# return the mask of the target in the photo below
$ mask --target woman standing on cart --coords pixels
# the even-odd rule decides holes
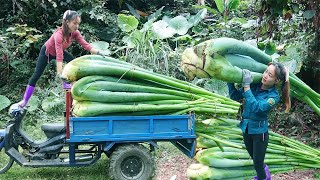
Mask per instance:
[[[243,135],[244,142],[247,150],[253,160],[255,169],[257,174],[254,178],[256,180],[261,180],[265,179],[270,180],[271,176],[268,167],[264,162],[265,155],[268,144],[269,137],[268,130],[268,113],[280,100],[279,95],[276,89],[275,84],[281,83],[282,98],[286,106],[286,111],[289,111],[291,104],[289,94],[290,90],[289,81],[289,72],[281,63],[270,63],[264,73],[261,82],[256,84],[250,84],[253,81],[251,73],[249,70],[244,69],[243,72],[242,89],[237,90],[232,83],[228,83],[230,98],[236,100],[244,99],[243,107],[244,107],[240,124]]]
[[[73,55],[65,50],[71,45],[74,40],[78,42],[85,50],[89,51],[93,54],[97,54],[104,55],[92,47],[89,43],[85,41],[78,29],[81,21],[80,15],[76,11],[68,10],[63,14],[62,26],[56,29],[55,31],[42,47],[38,56],[35,71],[32,76],[29,80],[25,93],[22,100],[18,104],[21,109],[26,106],[28,102],[34,91],[34,88],[37,82],[43,73],[45,69],[48,64],[52,59],[56,59],[56,68],[58,78],[62,72],[62,67],[63,61],[67,63],[74,59]],[[68,84],[64,83],[63,86],[68,86]]]

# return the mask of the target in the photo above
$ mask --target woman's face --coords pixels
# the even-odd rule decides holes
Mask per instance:
[[[262,81],[261,80],[262,84],[263,84],[267,86],[272,86],[278,82],[278,79],[276,75],[276,70],[275,66],[271,64],[271,65],[268,66],[266,70],[265,70],[263,74]]]
[[[72,32],[77,31],[81,22],[81,19],[78,15],[75,19],[71,20],[68,22],[67,23],[68,27],[71,33]]]

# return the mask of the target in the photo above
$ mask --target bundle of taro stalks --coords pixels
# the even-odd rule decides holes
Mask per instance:
[[[73,111],[75,116],[127,115],[164,115],[173,114],[171,115],[185,114],[192,111],[198,114],[215,114],[221,116],[235,116],[239,108],[239,103],[217,94],[211,92],[187,82],[183,81],[167,76],[151,72],[128,63],[109,57],[105,57],[94,55],[87,55],[75,59],[65,66],[62,75],[67,81],[74,82],[71,90],[73,99],[75,100]]]
[[[207,179],[221,179],[225,180],[232,179],[252,179],[256,174],[256,173],[253,167],[253,162],[245,148],[243,141],[241,129],[238,127],[239,121],[234,119],[218,118],[212,118],[196,123],[197,147],[199,150],[196,154],[196,159],[199,163],[190,165],[187,171],[187,174],[190,179],[202,180]],[[302,170],[307,169],[320,168],[320,150],[313,148],[302,143],[273,132],[269,130],[269,142],[265,158],[265,162],[268,166],[271,174],[286,172],[296,170]]]
[[[259,49],[244,42],[230,38],[218,38],[203,42],[193,47],[187,49],[183,52],[181,66],[186,75],[191,79],[198,77],[214,78],[233,83],[241,83],[242,79],[242,69],[247,69],[251,71],[253,75],[253,83],[261,82],[262,74],[266,69],[268,63],[272,62],[272,58]],[[290,73],[291,96],[292,96],[306,103],[320,116],[320,95],[312,89],[292,73]]]

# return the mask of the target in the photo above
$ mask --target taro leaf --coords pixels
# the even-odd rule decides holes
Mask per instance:
[[[125,3],[129,10],[132,15],[133,15],[138,19],[140,19],[140,16],[137,12],[132,6],[127,3]]]
[[[163,5],[161,8],[156,11],[156,12],[152,14],[148,17],[148,21],[152,21],[153,22],[160,16],[162,11],[164,7]]]
[[[185,34],[187,35],[180,36],[172,40],[175,41],[185,41],[192,40],[192,36],[189,35],[189,34]]]
[[[40,100],[39,100],[38,96],[32,96],[29,101],[27,105],[28,109],[29,112],[34,111],[38,108]]]
[[[228,3],[227,6],[229,10],[235,10],[238,6],[240,3],[240,1],[238,0],[231,0],[226,2]]]
[[[308,11],[304,11],[303,15],[306,19],[310,19],[315,16],[316,12],[315,10],[306,10]]]
[[[123,42],[130,48],[134,48],[135,47],[135,43],[134,43],[132,38],[129,36],[124,36],[122,39]]]
[[[204,19],[207,13],[207,9],[203,9],[201,10],[195,15],[190,17],[188,21],[190,26],[190,27],[195,26],[203,19]]]
[[[193,5],[192,7],[196,8],[200,8],[203,9],[204,8],[209,12],[213,14],[219,14],[219,12],[217,10],[205,5]]]
[[[246,24],[247,22],[248,21],[242,18],[235,17],[233,18],[229,21],[238,23],[242,24]]]
[[[265,51],[266,54],[271,55],[275,53],[276,51],[276,45],[274,43],[270,42],[266,44]]]
[[[147,32],[152,26],[155,20],[157,20],[161,14],[162,10],[163,10],[164,6],[163,6],[154,13],[149,16],[148,17],[148,21],[144,24],[142,29],[140,30],[143,32]]]
[[[255,20],[248,20],[247,22],[242,24],[241,27],[244,28],[248,28],[257,26],[257,21]]]
[[[10,105],[11,103],[11,102],[6,96],[0,95],[0,111],[4,109]]]
[[[223,13],[224,11],[224,0],[214,0],[217,7],[220,13]]]
[[[160,20],[158,21],[154,23],[153,22],[152,29],[153,33],[159,38],[161,39],[165,39],[171,37],[175,34],[176,30],[171,27],[169,27],[169,25],[166,21],[162,20]]]
[[[208,28],[206,28],[199,26],[195,26],[192,28],[192,32],[196,34],[196,35],[200,35],[205,36],[209,34],[209,32]]]
[[[185,35],[188,31],[189,27],[190,27],[188,22],[186,18],[182,16],[177,16],[173,18],[169,21],[169,26],[175,30],[177,34],[181,35]]]
[[[281,57],[277,58],[279,62],[280,62],[286,66],[289,70],[289,71],[295,73],[293,74],[298,73],[299,73],[301,69],[302,65],[302,62],[299,62],[287,56],[279,56]]]
[[[17,65],[18,67],[21,63],[22,65],[22,62],[18,60],[15,60],[11,62],[10,65],[12,67],[16,69],[17,69]]]
[[[294,3],[292,3],[291,6],[292,10],[293,8],[294,13],[298,13],[300,9],[299,10],[299,5]]]
[[[210,80],[205,83],[204,88],[205,89],[207,89],[209,91],[214,92],[220,95],[227,97],[229,93],[228,92],[227,83],[221,80],[216,79],[212,78]]]
[[[58,106],[60,106],[64,103],[64,99],[58,97],[52,96],[50,96],[46,98],[42,101],[42,109],[47,112],[48,112],[54,108]]]
[[[285,53],[286,55],[290,57],[293,57],[300,58],[299,49],[298,51],[298,46],[296,45],[291,45],[287,47],[286,46]]]
[[[137,28],[139,22],[134,16],[130,15],[128,16],[124,14],[119,14],[118,16],[118,20],[117,20],[119,28],[123,31],[125,32],[129,32]]]
[[[129,48],[133,48],[136,47],[137,44],[139,44],[139,42],[142,38],[143,34],[138,30],[135,31],[130,34],[130,36],[124,36],[122,40],[125,44],[126,43]]]
[[[109,47],[109,43],[104,41],[96,41],[90,44],[94,47],[92,48],[94,48],[100,52],[101,52],[105,55],[110,55],[111,53],[112,52],[108,49]]]

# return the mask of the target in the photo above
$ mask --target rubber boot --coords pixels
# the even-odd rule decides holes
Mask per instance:
[[[271,180],[271,174],[269,170],[267,165],[265,164],[264,168],[266,173],[266,180]]]
[[[21,108],[24,108],[27,104],[34,91],[34,86],[27,85],[27,87],[24,95],[23,100],[18,103]]]
[[[265,164],[264,163],[264,168],[266,175],[266,179],[264,180],[271,180],[271,174],[269,170],[267,165]],[[258,180],[258,177],[256,176],[255,175],[254,180]]]

